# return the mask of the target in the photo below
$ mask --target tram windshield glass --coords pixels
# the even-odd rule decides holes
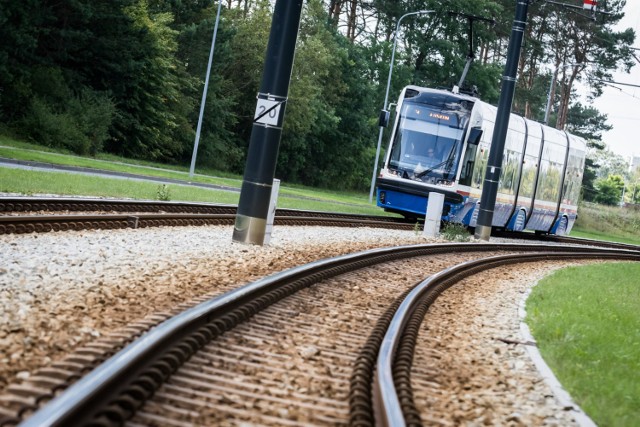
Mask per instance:
[[[401,107],[398,127],[392,144],[388,167],[391,172],[403,178],[430,183],[449,183],[454,180],[462,147],[463,136],[468,124],[472,104],[467,101],[449,98],[438,105],[433,105],[405,100]]]

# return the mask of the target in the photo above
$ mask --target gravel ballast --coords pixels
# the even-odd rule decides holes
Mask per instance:
[[[46,365],[79,346],[129,323],[155,312],[168,309],[205,293],[226,291],[274,272],[317,260],[371,248],[433,242],[411,231],[362,228],[282,227],[275,230],[269,245],[262,247],[231,242],[232,227],[226,226],[210,226],[100,231],[78,231],[40,234],[0,235],[0,308],[3,314],[0,324],[0,390],[16,380],[28,378],[35,369]],[[518,334],[518,309],[524,289],[520,288],[503,315],[508,318],[514,334]],[[524,288],[532,286],[544,273],[560,267],[558,262],[549,267],[530,268],[530,280]],[[546,412],[564,412],[563,406],[552,399],[538,400]],[[519,351],[518,360],[532,365],[524,351]],[[480,353],[487,349],[480,345],[474,350]],[[567,422],[567,416],[557,417]],[[523,407],[532,405],[523,401]]]

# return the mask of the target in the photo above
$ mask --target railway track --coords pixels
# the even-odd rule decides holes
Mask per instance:
[[[95,229],[117,229],[171,226],[234,225],[236,210],[236,206],[189,203],[68,199],[52,198],[0,198],[0,212],[4,214],[0,218],[0,234],[20,234],[24,233]],[[375,227],[395,229],[412,229],[416,225],[399,218],[376,216],[282,209],[277,209],[274,224],[279,225],[314,225],[348,227]]]
[[[65,198],[0,197],[0,229],[0,234],[17,234],[39,232],[98,229],[119,229],[173,226],[234,225],[237,206],[231,205],[177,202],[138,201]],[[306,226],[370,227],[406,230],[416,229],[416,223],[403,218],[285,209],[277,209],[274,221],[275,225]],[[565,236],[543,235],[493,230],[492,235],[498,237],[569,244],[579,244],[613,248],[635,250],[636,246],[622,243],[604,242]],[[77,212],[90,212],[80,216]]]
[[[211,425],[222,420],[277,425],[373,425],[374,421],[387,421],[388,425],[419,424],[424,417],[446,416],[446,414],[425,414],[416,408],[411,396],[424,394],[425,381],[409,382],[415,372],[412,362],[416,335],[428,307],[445,290],[466,277],[503,264],[558,259],[640,259],[639,251],[587,247],[509,244],[450,244],[442,245],[419,245],[371,250],[307,264],[270,276],[225,294],[203,298],[199,304],[179,313],[159,314],[147,322],[133,326],[77,352],[55,366],[35,375],[25,384],[10,389],[11,396],[4,396],[4,426],[23,421],[23,426],[60,425],[202,425]],[[375,409],[380,410],[381,418],[374,415]],[[459,264],[461,253],[467,260]]]

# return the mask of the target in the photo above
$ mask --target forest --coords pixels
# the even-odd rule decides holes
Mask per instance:
[[[64,148],[84,156],[104,152],[131,158],[186,165],[190,162],[218,4],[211,0],[0,0],[0,131],[46,146]],[[317,187],[362,190],[368,188],[376,149],[379,111],[383,103],[394,39],[397,43],[389,101],[393,102],[405,84],[449,88],[458,83],[468,56],[474,56],[462,90],[474,91],[487,102],[497,104],[516,2],[512,0],[309,0],[304,2],[276,174],[280,180]],[[596,15],[540,0],[531,2],[513,106],[514,112],[543,122],[548,98],[551,93],[549,124],[585,137],[594,150],[603,150],[602,131],[608,128],[606,113],[579,102],[576,88],[580,81],[596,98],[615,69],[629,70],[633,65],[634,30],[615,31],[625,0],[607,0],[607,14]],[[242,174],[271,24],[274,0],[222,0],[222,10],[216,38],[196,167]],[[593,199],[598,163],[590,159],[583,197]],[[433,13],[408,16],[395,31],[399,18],[408,12],[433,9]],[[485,18],[474,20],[471,33],[468,15]],[[565,1],[579,7],[577,0]]]

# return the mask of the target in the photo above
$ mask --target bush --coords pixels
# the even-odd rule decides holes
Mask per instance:
[[[470,240],[470,234],[467,228],[463,224],[457,223],[452,223],[450,222],[445,224],[441,231],[441,237],[449,241],[458,242],[465,242]]]
[[[109,98],[102,94],[86,90],[78,96],[68,99],[66,105],[59,108],[39,97],[35,97],[32,101],[26,116],[22,119],[19,126],[28,137],[45,146],[68,149],[73,152],[81,155],[88,154],[94,155],[101,151],[104,142],[109,136],[108,132],[115,109]]]
[[[21,127],[28,136],[38,143],[49,147],[66,148],[78,154],[85,154],[89,152],[89,139],[79,128],[75,119],[72,114],[66,113],[56,113],[50,105],[40,98],[36,97],[32,101],[26,116],[21,122]]]
[[[601,179],[596,181],[595,185],[598,191],[598,192],[595,196],[595,202],[611,206],[614,206],[619,204],[621,200],[622,192],[624,185],[622,178],[618,179],[614,176],[610,176],[606,179]]]
[[[72,99],[69,108],[70,111],[76,119],[77,125],[79,129],[86,137],[88,141],[88,153],[94,155],[103,150],[103,145],[109,136],[109,131],[115,111],[115,106],[107,94],[84,89],[79,96]]]
[[[166,184],[162,184],[157,187],[156,196],[157,200],[164,201],[169,201],[171,198],[171,193],[170,189]]]
[[[26,107],[15,125],[18,131],[40,144],[51,147],[67,149],[75,153],[95,155],[102,150],[103,144],[109,136],[109,131],[115,112],[115,106],[107,93],[95,91],[80,85],[78,92],[72,90],[61,68],[40,66],[33,69],[26,90],[24,103]]]
[[[623,235],[631,234],[637,236],[640,231],[640,212],[632,208],[616,206],[607,206],[593,203],[583,202],[578,209],[578,217],[575,226],[583,230],[587,230],[610,234]]]

